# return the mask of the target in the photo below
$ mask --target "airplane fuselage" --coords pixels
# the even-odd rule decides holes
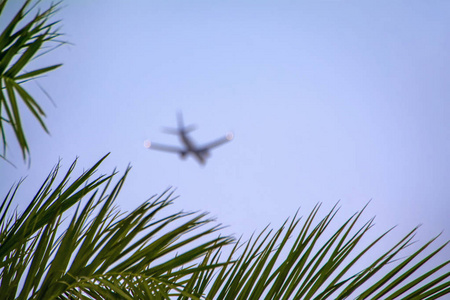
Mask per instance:
[[[205,164],[205,159],[204,155],[205,153],[197,148],[192,140],[188,137],[186,132],[180,132],[180,137],[181,141],[184,145],[186,147],[186,151],[187,153],[191,153],[201,164]]]

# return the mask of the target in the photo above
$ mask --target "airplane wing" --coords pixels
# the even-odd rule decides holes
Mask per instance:
[[[149,149],[164,151],[169,152],[177,153],[181,154],[185,154],[185,149],[179,147],[173,146],[164,145],[155,143],[149,141],[145,141],[144,144],[145,147]]]
[[[231,133],[228,133],[223,137],[209,143],[202,146],[201,149],[204,150],[208,150],[214,148],[232,140],[234,137],[233,133],[229,132]]]

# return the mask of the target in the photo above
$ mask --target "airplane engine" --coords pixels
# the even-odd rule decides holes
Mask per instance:
[[[187,152],[180,152],[180,158],[182,159],[186,159],[187,155]]]

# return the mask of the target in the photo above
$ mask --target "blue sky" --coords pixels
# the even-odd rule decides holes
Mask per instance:
[[[173,186],[180,197],[173,206],[175,210],[208,211],[222,223],[229,226],[224,232],[249,235],[271,223],[275,228],[300,208],[300,215],[307,215],[316,203],[323,202],[322,216],[339,200],[342,207],[339,218],[345,219],[372,200],[365,215],[367,219],[376,214],[375,234],[400,224],[393,236],[404,234],[418,224],[423,224],[418,237],[422,242],[443,231],[443,240],[449,239],[450,191],[450,133],[448,117],[450,113],[450,1],[296,1],[271,2],[207,1],[99,1],[65,1],[59,16],[62,20],[64,39],[72,43],[36,61],[36,65],[63,63],[62,67],[39,81],[56,103],[56,109],[32,83],[29,87],[42,102],[48,116],[46,121],[52,135],[46,135],[31,117],[25,122],[33,161],[29,169],[21,163],[21,157],[13,144],[7,153],[18,169],[0,161],[1,190],[5,191],[21,177],[27,176],[21,195],[32,194],[60,157],[65,168],[79,156],[78,171],[90,166],[107,152],[112,153],[100,170],[107,174],[116,166],[123,171],[130,162],[133,168],[119,202],[122,209],[130,210],[152,195]],[[161,126],[175,126],[177,110],[182,110],[187,123],[196,123],[200,128],[191,135],[199,143],[210,141],[231,130],[235,135],[233,142],[214,150],[206,167],[201,167],[191,158],[184,161],[172,154],[146,150],[142,144],[147,139],[177,146],[178,139],[160,132]]]

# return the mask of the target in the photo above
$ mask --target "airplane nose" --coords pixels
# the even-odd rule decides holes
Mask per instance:
[[[226,134],[226,138],[229,142],[230,141],[234,138],[234,134],[231,132],[230,132]]]
[[[144,143],[144,147],[148,149],[151,147],[151,142],[149,140],[145,140]]]

